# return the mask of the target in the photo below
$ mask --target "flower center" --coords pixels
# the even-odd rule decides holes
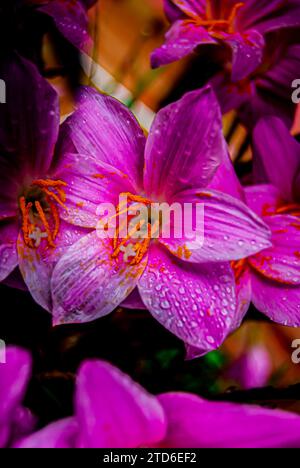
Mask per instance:
[[[226,18],[215,18],[214,16],[213,9],[209,0],[207,2],[205,17],[202,18],[186,10],[181,6],[181,8],[184,12],[190,19],[187,20],[187,23],[192,23],[206,28],[211,35],[217,39],[223,39],[223,33],[233,34],[235,31],[235,23],[237,15],[239,11],[245,4],[244,2],[240,2],[234,5]]]
[[[40,179],[33,182],[29,188],[20,196],[19,203],[22,219],[22,229],[24,241],[27,246],[31,248],[37,248],[41,243],[42,239],[47,240],[48,246],[54,248],[55,246],[55,240],[59,232],[60,224],[58,205],[65,209],[66,194],[63,188],[68,184],[60,180]]]
[[[120,254],[123,254],[123,260],[130,263],[130,265],[138,265],[142,260],[144,256],[147,252],[154,233],[159,227],[159,223],[156,223],[153,227],[151,220],[151,201],[147,198],[129,193],[121,193],[120,198],[125,200],[118,204],[115,216],[117,220],[117,224],[113,241],[113,249],[112,258],[118,258]],[[136,213],[142,208],[147,215],[137,217]],[[125,227],[125,235],[123,238],[123,231]],[[134,208],[134,214],[131,213]]]

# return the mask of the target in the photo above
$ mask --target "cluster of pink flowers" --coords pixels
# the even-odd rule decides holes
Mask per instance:
[[[156,67],[178,60],[208,44],[223,51],[222,72],[203,88],[189,93],[158,112],[147,137],[130,110],[115,99],[87,87],[81,88],[74,113],[60,127],[57,95],[32,63],[14,52],[1,61],[0,74],[7,83],[7,104],[0,109],[0,280],[8,282],[18,268],[33,299],[53,316],[53,325],[89,322],[109,314],[118,306],[145,309],[161,324],[185,343],[189,357],[197,357],[216,349],[240,326],[252,302],[258,310],[275,322],[294,327],[300,326],[300,146],[288,132],[294,110],[291,98],[291,84],[300,70],[300,0],[262,1],[164,0],[166,14],[171,23],[165,44],[152,53],[152,65]],[[206,402],[195,396],[175,393],[153,397],[107,363],[85,362],[78,374],[74,416],[24,438],[24,434],[32,431],[33,419],[21,405],[29,373],[29,358],[23,351],[11,350],[7,367],[2,367],[4,387],[0,405],[0,444],[22,447],[152,447],[287,445],[298,442],[299,417],[278,412]],[[127,212],[137,203],[202,204],[204,208],[204,241],[191,241],[190,233],[185,232],[180,239],[161,236],[135,240],[131,232],[120,242],[115,238],[99,238],[97,206],[111,202],[121,212],[118,200],[125,193],[129,201]],[[254,161],[253,186],[242,186],[232,165],[222,129],[222,112],[235,108],[252,135]],[[89,46],[85,9],[91,2],[53,1],[32,3],[44,13],[51,16],[58,28],[74,45],[84,50]],[[135,259],[128,263],[125,252],[128,245],[134,245]],[[219,427],[208,430],[217,413]],[[274,37],[283,37],[280,47],[274,47]],[[108,393],[111,407],[103,404]],[[11,384],[19,391],[9,392]],[[248,429],[241,434],[240,425]]]

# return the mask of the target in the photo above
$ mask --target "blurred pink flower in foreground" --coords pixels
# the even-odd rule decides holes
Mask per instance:
[[[31,369],[31,359],[29,355],[26,351],[13,347],[9,347],[6,351],[6,363],[0,364],[0,448],[6,447],[15,441],[19,437],[24,436],[32,431],[35,423],[35,419],[27,409],[22,406],[22,403],[30,377]]]
[[[204,448],[217,447],[243,448],[276,447],[300,447],[300,416],[281,411],[264,409],[259,407],[224,403],[208,402],[195,395],[184,393],[169,393],[153,396],[113,366],[101,361],[87,361],[81,367],[78,374],[75,399],[75,413],[73,417],[55,422],[18,442],[15,446],[19,448],[139,448],[143,447],[154,448]]]

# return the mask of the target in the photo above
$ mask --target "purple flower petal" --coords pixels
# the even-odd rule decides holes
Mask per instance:
[[[252,271],[251,277],[252,291],[252,301],[256,308],[275,322],[286,326],[295,327],[300,327],[300,322],[299,306],[300,302],[300,286],[288,286],[268,279]]]
[[[19,267],[25,283],[34,299],[39,305],[50,312],[52,309],[52,303],[50,287],[52,273],[55,265],[58,261],[68,249],[72,245],[88,231],[78,228],[63,222],[61,222],[59,233],[55,241],[55,248],[49,247],[47,242],[44,238],[39,247],[35,248],[28,247],[24,241],[23,234],[20,233],[18,241],[18,249]]]
[[[260,216],[264,216],[268,213],[270,214],[274,214],[276,207],[280,205],[281,201],[280,193],[278,189],[272,185],[263,184],[260,185],[245,187],[244,190],[246,196],[247,204],[252,210]]]
[[[100,239],[95,231],[80,239],[70,248],[57,264],[53,273],[52,282],[52,292],[54,307],[53,316],[54,324],[67,323],[78,323],[91,321],[108,314],[124,301],[127,296],[133,291],[146,265],[147,256],[137,265],[133,266],[118,259],[112,258],[113,248],[111,239]]]
[[[299,204],[300,202],[300,172],[296,177],[294,183],[294,188],[293,197]]]
[[[283,0],[261,0],[259,3],[255,0],[247,0],[244,4],[243,8],[240,9],[238,19],[238,26],[243,28],[245,30],[253,28],[255,26],[259,27],[264,24],[265,19],[274,18],[278,18],[280,15],[280,11],[283,5]],[[292,4],[288,0],[287,4]]]
[[[4,447],[7,443],[16,413],[22,402],[31,373],[31,360],[28,353],[18,348],[10,347],[6,351],[6,364],[0,364],[0,379],[1,383],[0,390],[0,447]]]
[[[170,22],[174,22],[178,20],[178,19],[182,19],[185,15],[180,9],[178,6],[177,7],[173,1],[174,0],[163,0],[164,7],[164,11],[167,18]]]
[[[58,30],[76,47],[83,51],[89,52],[92,46],[92,40],[88,32],[88,21],[85,9],[81,1],[76,2],[68,0],[52,0],[38,9],[52,18]]]
[[[141,128],[131,112],[125,106],[115,99],[108,96],[102,95],[90,88],[84,88],[81,93],[77,110],[67,121],[64,126],[69,127],[68,132],[65,127],[64,133],[74,144],[78,153],[86,156],[93,157],[101,164],[102,162],[115,168],[118,172],[123,174],[137,191],[141,190],[144,158],[145,137]]]
[[[265,277],[272,279],[276,281],[290,285],[300,285],[300,222],[298,218],[288,215],[274,215],[264,218],[271,230],[272,234],[272,247],[265,250],[249,258],[250,265]]]
[[[0,221],[6,220],[7,221],[11,221],[11,218],[15,218],[17,214],[18,210],[18,206],[17,202],[18,196],[22,182],[22,174],[24,178],[24,176],[19,164],[16,164],[16,159],[12,156],[4,156],[6,150],[2,148],[3,153],[0,156]],[[0,147],[2,147],[1,142]]]
[[[244,201],[245,197],[243,189],[235,171],[231,160],[229,154],[227,154],[223,157],[225,158],[217,170],[208,188],[214,190],[227,194],[239,200]]]
[[[75,418],[67,418],[53,423],[27,437],[22,439],[14,444],[14,448],[20,448],[24,449],[29,448],[76,448],[76,439],[78,431],[78,426],[77,422]]]
[[[166,34],[165,41],[163,45],[152,52],[151,57],[151,65],[153,69],[173,62],[181,59],[192,53],[200,44],[217,44],[216,40],[202,27],[184,20],[181,20],[174,23]]]
[[[293,122],[295,110],[295,106],[292,101],[291,96],[291,84],[298,75],[300,67],[300,45],[296,43],[289,44],[288,40],[279,36],[279,40],[282,40],[282,46],[278,50],[278,56],[271,58],[272,64],[268,71],[260,75],[256,82],[257,92],[255,98],[249,103],[252,109],[255,125],[260,116],[274,115],[280,117],[284,122],[288,128],[291,128]]]
[[[200,348],[195,347],[188,345],[190,344],[185,344],[186,354],[185,358],[187,361],[197,359],[207,354],[207,351]]]
[[[11,274],[18,264],[18,258],[16,245],[17,243],[18,232],[18,228],[17,224],[15,220],[8,222],[1,222],[0,225],[0,281],[4,280]]]
[[[255,156],[259,159],[258,166],[261,172],[267,176],[265,181],[274,185],[280,190],[282,197],[286,200],[293,200],[295,176],[300,172],[300,144],[296,142],[290,134],[288,129],[282,121],[275,117],[268,117],[259,122],[254,131],[254,142]]]
[[[249,309],[251,302],[252,295],[251,280],[250,268],[246,264],[241,266],[242,270],[236,278],[236,294],[237,306],[236,311],[232,325],[231,330],[233,332],[238,329],[241,325],[244,318]]]
[[[59,124],[59,111],[57,94],[44,78],[43,79],[33,64],[15,54],[9,58],[1,61],[0,76],[6,83],[6,104],[0,106],[0,149],[1,159],[9,161],[14,167],[14,171],[18,173],[17,177],[12,185],[11,189],[15,190],[15,183],[19,182],[21,177],[23,182],[26,175],[34,178],[38,178],[47,173],[52,161],[54,146],[57,139]],[[9,192],[7,183],[2,189],[7,196]]]
[[[15,411],[13,422],[13,428],[11,438],[11,445],[13,445],[15,440],[16,441],[23,437],[33,432],[37,422],[37,418],[33,415],[29,409],[21,406]]]
[[[15,268],[12,272],[3,282],[6,286],[23,291],[28,291],[27,287],[20,272],[19,268]]]
[[[145,310],[146,308],[143,302],[139,293],[138,288],[135,288],[129,296],[124,300],[120,306],[126,308],[130,309]]]
[[[271,246],[270,238],[271,234],[267,225],[253,212],[243,203],[236,199],[223,193],[210,190],[206,190],[198,191],[193,190],[180,193],[176,200],[182,205],[188,203],[204,205],[204,225],[203,238],[201,235],[199,240],[191,238],[192,234],[187,232],[182,239],[159,239],[171,252],[176,255],[180,247],[182,251],[182,259],[191,262],[230,261],[242,259]],[[187,256],[183,256],[185,251],[189,253]]]
[[[206,0],[164,0],[164,7],[167,18],[172,22],[177,19],[183,16],[191,16],[189,17],[198,16],[202,16],[205,14],[206,4]]]
[[[291,98],[291,84],[297,75],[300,67],[299,62],[300,53],[298,44],[289,44],[287,39],[275,36],[272,41],[281,41],[278,47],[277,53],[272,57],[268,57],[265,61],[267,70],[258,74],[255,79],[249,80],[245,83],[232,83],[230,73],[224,73],[216,75],[210,82],[218,98],[223,114],[233,109],[237,109],[241,120],[248,128],[253,128],[257,123],[260,118],[268,116],[276,116],[280,117],[288,128],[291,128],[294,119],[295,107]]]
[[[215,75],[209,82],[213,89],[216,95],[223,114],[225,114],[230,111],[234,109],[239,109],[248,104],[248,101],[250,101],[255,93],[255,86],[249,82],[249,86],[246,88],[241,87],[239,83],[232,83],[231,77],[231,73],[227,72],[227,73],[222,72]]]
[[[300,443],[299,437],[300,419],[298,415],[282,411],[265,409],[256,406],[209,402],[205,401],[194,395],[170,393],[159,396],[159,400],[165,410],[168,421],[168,431],[162,447],[175,448],[284,448],[299,447]]]
[[[285,1],[279,0],[263,0],[258,3],[256,0],[248,0],[245,4],[245,8],[240,9],[239,22],[244,28],[253,27],[260,32],[264,34],[271,31],[283,28],[288,28],[295,27],[300,25],[300,6],[298,0],[289,0]]]
[[[68,209],[61,212],[61,217],[66,221],[74,225],[90,228],[95,228],[99,220],[97,213],[97,209],[101,203],[112,203],[116,208],[119,202],[119,193],[134,193],[135,189],[130,182],[127,176],[116,168],[92,156],[88,156],[81,154],[69,154],[62,155],[61,162],[63,163],[56,169],[55,174],[57,178],[66,182],[67,186],[65,187],[66,199],[65,205]]]
[[[77,383],[76,400],[76,407],[80,430],[79,445],[88,448],[131,448],[144,446],[152,446],[164,438],[166,427],[165,415],[157,399],[135,383],[127,376],[109,364],[103,362],[89,361],[84,363],[79,372]]]
[[[221,163],[227,152],[222,130],[221,116],[218,103],[210,87],[206,87],[201,90],[189,93],[177,102],[166,107],[158,113],[149,134],[146,146],[144,181],[145,189],[149,197],[163,197],[166,201],[177,192],[189,188],[207,186]]]
[[[231,47],[233,56],[232,59],[232,81],[237,82],[244,79],[257,69],[261,63],[263,58],[263,52],[265,44],[264,38],[259,32],[252,30],[243,35],[239,33],[224,35],[225,42]]]
[[[234,277],[229,264],[205,264],[201,265],[189,264],[176,259],[161,246],[153,245],[150,250],[148,265],[138,284],[140,294],[144,303],[154,317],[165,327],[189,345],[199,348],[204,351],[208,352],[219,347],[226,337],[233,321],[236,306]]]

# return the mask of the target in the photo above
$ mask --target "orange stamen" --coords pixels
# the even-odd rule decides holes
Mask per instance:
[[[116,258],[120,252],[121,247],[125,245],[128,240],[145,224],[145,221],[140,221],[142,222],[137,223],[132,230],[131,230],[126,238],[122,240],[115,250],[112,255],[113,258]]]
[[[20,200],[20,207],[22,215],[23,222],[22,223],[22,228],[25,244],[31,247],[32,247],[32,241],[29,236],[30,235],[30,231],[29,214],[32,204],[31,202],[26,205],[26,202],[25,197],[21,197]]]
[[[134,195],[129,192],[125,192],[121,194],[122,197],[126,197],[127,202],[125,200],[118,204],[117,208],[116,213],[111,219],[116,218],[123,214],[128,213],[130,208],[126,205],[128,201],[149,205],[153,202],[143,197],[138,195]],[[120,249],[137,230],[141,228],[144,223],[142,225],[138,224],[131,233],[129,233],[125,239],[118,246],[118,242],[120,231],[126,224],[127,220],[124,220],[124,222],[116,227],[116,230],[113,241],[113,247],[114,251],[113,254],[113,258],[116,258],[120,251]]]
[[[119,203],[117,207],[116,213],[117,214],[110,218],[113,219],[118,217],[122,214],[128,213],[127,212],[128,210],[127,205],[125,201]],[[126,219],[122,224],[117,226],[113,241],[113,247],[116,251],[118,239],[120,231],[120,229],[126,226]],[[126,207],[124,210],[120,211],[120,210],[123,206],[127,206]]]
[[[66,207],[62,200],[53,192],[46,188],[43,189],[43,190],[45,194],[49,196],[49,197],[54,199],[62,208],[66,209]]]
[[[66,200],[66,196],[65,191],[61,188],[67,186],[67,183],[63,181],[59,180],[54,180],[48,179],[44,180],[42,179],[38,179],[32,183],[33,186],[37,186],[41,188],[44,193],[51,197],[61,206],[65,209],[66,209],[64,203]],[[53,188],[57,191],[58,195],[55,193],[49,190],[49,188]]]
[[[129,200],[135,202],[139,202],[143,204],[150,205],[151,205],[152,201],[141,196],[136,195],[132,195],[132,194],[128,192],[121,195],[126,195]]]
[[[126,236],[120,242],[120,233],[121,229],[125,226],[129,219],[125,219],[122,223],[119,222],[114,235],[113,242],[113,252],[111,256],[113,258],[117,258],[120,253],[123,249],[127,242],[133,237],[135,233],[143,227],[147,221],[143,220],[137,223]],[[129,193],[122,193],[121,196],[126,197],[126,202],[125,200],[118,204],[117,208],[116,213],[112,218],[116,218],[123,214],[130,212],[130,206],[128,206],[128,201],[138,203],[142,206],[146,205],[150,205],[152,203],[150,200],[138,195],[134,195],[128,192]],[[134,260],[129,265],[137,265],[142,259],[144,255],[148,249],[152,236],[152,228],[151,223],[147,223],[148,229],[148,235],[143,241],[136,239],[136,242],[133,248],[136,253]],[[155,223],[154,230],[155,230],[159,227]]]
[[[213,12],[211,2],[212,1],[208,0],[206,3],[206,16],[208,20],[212,20],[213,18]]]
[[[189,19],[186,20],[186,24],[197,24],[195,25],[208,28],[208,31],[213,33],[213,36],[219,39],[223,39],[223,35],[218,33],[213,29],[221,29],[229,34],[233,34],[235,30],[234,22],[239,10],[244,6],[244,2],[240,2],[235,5],[232,9],[229,15],[228,19],[213,19],[213,13],[210,2],[208,0],[206,10],[206,18],[202,18],[195,15],[189,12],[182,7],[178,1],[178,3],[182,11],[186,14]]]
[[[38,215],[45,229],[49,246],[54,247],[54,241],[58,234],[60,226],[60,218],[58,209],[56,205],[60,205],[62,208],[67,209],[65,205],[66,198],[66,194],[62,187],[67,187],[67,183],[61,180],[39,179],[32,182],[32,186],[39,187],[41,191],[46,197],[47,202],[50,208],[52,219],[54,225],[52,233],[51,228],[43,208],[39,201],[35,201],[34,204]],[[26,205],[26,200],[24,196],[20,198],[20,207],[22,214],[23,221],[22,228],[25,243],[32,248],[37,247],[39,244],[34,245],[30,235],[34,232],[35,227],[34,224],[30,223],[30,211],[33,205],[31,202]]]
[[[229,33],[233,33],[234,31],[234,21],[238,12],[238,10],[245,6],[243,2],[239,2],[241,3],[236,4],[233,8],[228,20],[229,24]]]
[[[151,225],[152,224],[148,223],[148,237],[144,239],[142,243],[137,246],[137,254],[135,258],[131,261],[130,265],[135,265],[139,264],[142,259],[147,251],[149,247],[151,240]]]
[[[240,260],[231,262],[231,266],[233,270],[235,278],[236,283],[238,283],[245,271],[247,263],[247,261],[246,259],[242,259]]]
[[[205,20],[197,19],[196,22],[197,25],[200,26],[211,26],[212,28],[215,26],[222,26],[227,27],[228,25],[228,21],[226,20]]]
[[[56,187],[56,191],[57,191],[63,203],[67,202],[66,201],[66,194],[64,190],[59,187]]]
[[[42,180],[44,179],[38,179],[33,182],[32,185],[35,185],[41,187],[41,188],[46,187],[51,187],[55,188],[60,187],[66,187],[67,185],[67,183],[63,181],[59,180],[54,180],[48,179]]]
[[[60,222],[59,213],[57,208],[55,204],[49,201],[49,203],[51,211],[54,221],[55,226],[54,227],[53,236],[53,240],[55,240],[59,232]]]
[[[183,246],[184,250],[184,253],[185,259],[189,259],[192,255],[192,253],[186,246],[186,245]]]
[[[289,204],[277,208],[276,210],[276,214],[290,214],[296,216],[300,216],[300,205],[298,204]]]
[[[46,231],[49,244],[51,247],[55,247],[52,236],[51,232],[50,227],[45,214],[41,205],[39,201],[35,201],[35,207],[44,226]]]

